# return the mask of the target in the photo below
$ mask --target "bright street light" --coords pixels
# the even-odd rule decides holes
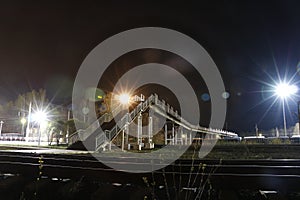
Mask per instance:
[[[284,136],[287,136],[286,124],[285,107],[285,103],[286,99],[297,93],[298,89],[296,85],[290,84],[285,82],[281,82],[275,86],[275,93],[280,99],[281,97],[282,103],[283,114],[284,132]]]
[[[47,113],[46,112],[42,110],[40,110],[36,111],[36,112],[32,114],[32,121],[36,122],[38,125],[38,145],[40,145],[41,135],[42,129],[42,127],[43,129],[46,124],[48,119]]]
[[[130,103],[131,97],[129,94],[125,93],[118,95],[118,99],[121,104],[126,105]]]
[[[298,89],[296,85],[290,85],[287,83],[281,83],[277,85],[276,84],[275,91],[276,95],[281,98],[286,98],[296,93],[297,93]]]
[[[38,111],[32,114],[32,121],[37,122],[39,124],[43,124],[47,121],[48,117],[46,112],[42,111]]]

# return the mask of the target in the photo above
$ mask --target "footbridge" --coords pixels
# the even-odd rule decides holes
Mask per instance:
[[[88,127],[86,130],[75,133],[70,139],[72,143],[79,140],[84,140],[93,135],[97,134],[95,141],[95,150],[98,151],[110,149],[115,139],[119,137],[120,145],[123,151],[124,148],[129,149],[133,147],[140,150],[143,148],[154,148],[153,136],[154,136],[153,126],[155,126],[155,121],[149,113],[146,117],[143,115],[148,114],[150,109],[157,115],[166,119],[165,123],[161,131],[164,133],[164,144],[177,145],[190,145],[195,139],[195,133],[199,133],[201,137],[196,139],[202,139],[200,138],[208,134],[209,138],[238,137],[236,133],[219,129],[207,128],[197,125],[192,124],[180,116],[176,110],[165,101],[160,99],[157,94],[153,94],[145,100],[141,102],[133,109],[125,114],[109,129],[103,129],[99,127],[106,122],[111,122],[117,114],[118,115],[125,108],[121,105],[119,105],[110,113],[106,113]],[[134,133],[135,142],[130,142],[129,139]],[[145,125],[145,118],[147,118],[147,131],[143,126],[143,122]],[[135,124],[134,128],[131,127]]]

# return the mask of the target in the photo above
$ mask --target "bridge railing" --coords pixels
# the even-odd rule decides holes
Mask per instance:
[[[125,127],[125,126],[133,121],[138,115],[140,113],[148,108],[153,101],[154,101],[155,97],[156,96],[152,95],[145,101],[140,103],[129,113],[128,113],[122,117],[110,131],[108,130],[106,130],[103,134],[103,132],[99,134],[96,138],[96,150],[97,150],[104,146],[109,142],[113,140]]]
[[[146,110],[149,106],[153,104],[160,109],[169,115],[173,116],[173,120],[177,121],[179,123],[183,124],[191,130],[197,132],[201,132],[210,134],[215,135],[230,136],[234,137],[238,135],[237,134],[219,129],[215,129],[202,127],[198,125],[193,125],[180,116],[176,110],[171,106],[164,101],[159,99],[157,94],[154,94],[149,97],[146,101],[140,103],[129,113],[128,113],[121,118],[111,130],[106,130],[98,135],[96,138],[96,150],[98,150],[106,145],[110,142],[123,130],[124,130],[125,126],[131,123],[139,114]]]
[[[181,123],[186,125],[187,126],[191,129],[195,131],[200,131],[204,133],[213,134],[217,134],[223,136],[237,137],[238,135],[235,133],[228,131],[227,131],[220,129],[207,128],[199,126],[200,125],[194,125],[190,123],[180,116],[178,114],[177,110],[174,110],[173,107],[168,104],[163,100],[159,100],[157,95],[155,93],[155,105],[176,119],[178,119]]]
[[[123,105],[121,104],[117,106],[112,112],[106,113],[101,116],[84,130],[80,130],[80,132],[77,131],[72,134],[68,137],[69,144],[72,144],[78,141],[84,140],[87,138],[100,127],[103,123],[109,122],[114,118],[112,117],[116,115],[123,109]]]

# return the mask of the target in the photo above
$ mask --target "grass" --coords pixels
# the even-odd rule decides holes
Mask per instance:
[[[221,142],[214,146],[213,150],[203,159],[300,159],[300,144],[290,144],[280,143],[279,141],[275,141],[275,142],[271,144],[250,143],[223,143]],[[196,145],[190,147],[186,150],[184,154],[179,154],[178,149],[181,146],[176,146],[172,147],[167,151],[160,153],[158,158],[169,159],[175,159],[179,157],[182,159],[198,159],[198,155],[200,147]],[[39,146],[17,145],[5,145],[0,145],[0,150],[28,149],[44,148],[49,149],[66,149],[67,145],[64,144],[48,146]],[[153,158],[153,156],[148,154],[159,149],[153,149],[151,150],[130,150],[129,152],[141,154],[143,158]],[[116,157],[125,155],[119,150],[113,150],[99,153],[99,156],[112,156]],[[196,154],[196,158],[192,158],[195,156]]]
[[[265,144],[251,143],[253,144],[238,143],[236,144],[232,143],[231,145],[227,144],[226,145],[220,144],[216,145],[214,149],[207,155],[206,159],[300,159],[299,150],[300,152],[300,145],[292,144],[286,144],[282,143],[278,144]]]
[[[249,144],[243,143],[218,143],[213,149],[204,159],[300,159],[300,145],[296,144],[281,144],[283,143],[277,144],[278,143],[272,144],[265,144],[253,143]],[[174,148],[160,154],[160,158],[172,158],[179,157],[182,159],[198,159],[198,154],[201,146],[190,147],[187,151],[186,149],[185,154],[179,155],[177,150],[178,146],[174,146]],[[107,152],[109,151],[100,153],[98,155],[118,156],[122,156],[122,152],[115,151]],[[144,150],[140,151],[136,150],[131,150],[130,152],[143,154],[144,153],[149,153],[156,150],[156,149],[152,150]],[[151,155],[144,154],[143,157],[146,158],[151,158]]]
[[[23,149],[37,149],[35,148],[42,149],[40,148],[46,149],[44,148],[49,149],[66,149],[67,147],[67,145],[66,144],[62,144],[57,146],[58,145],[44,146],[32,145],[28,146],[30,145],[13,144],[0,144],[0,150],[6,150]]]

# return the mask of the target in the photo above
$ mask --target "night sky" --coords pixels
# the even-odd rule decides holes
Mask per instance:
[[[226,89],[230,94],[228,101],[227,128],[238,132],[245,131],[253,131],[256,122],[261,129],[269,129],[277,126],[282,128],[282,111],[280,102],[275,103],[266,114],[267,109],[273,102],[273,98],[259,104],[271,94],[262,91],[268,90],[268,86],[260,81],[272,83],[271,77],[277,80],[276,66],[281,75],[289,77],[297,72],[297,66],[300,60],[300,15],[299,8],[300,4],[296,1],[248,1],[248,3],[237,1],[202,1],[202,3],[184,3],[178,4],[172,1],[161,3],[134,1],[123,2],[103,3],[96,1],[81,1],[83,2],[64,1],[37,3],[29,1],[9,1],[0,3],[0,103],[12,100],[19,94],[34,89],[45,88],[49,98],[58,103],[71,101],[72,85],[77,72],[83,60],[94,47],[107,38],[122,31],[134,28],[151,26],[170,28],[181,32],[191,37],[201,44],[211,56],[221,72]],[[117,66],[124,62],[129,63],[117,72],[123,73],[134,65],[155,60],[167,64],[177,57],[167,52],[159,52],[151,49],[140,52],[136,52],[120,57],[111,67],[111,72]],[[206,86],[199,80],[195,87],[198,93],[200,104],[200,108],[209,114],[210,103],[202,100],[201,96],[206,90]],[[289,101],[289,109],[287,115],[288,127],[298,121],[295,114],[297,110],[295,101]],[[203,125],[207,125],[209,117],[200,120]],[[185,66],[189,64],[179,59],[179,63]],[[109,89],[108,84],[100,83],[105,89]],[[299,77],[295,75],[294,82],[299,81]],[[156,58],[158,53],[161,59]]]

